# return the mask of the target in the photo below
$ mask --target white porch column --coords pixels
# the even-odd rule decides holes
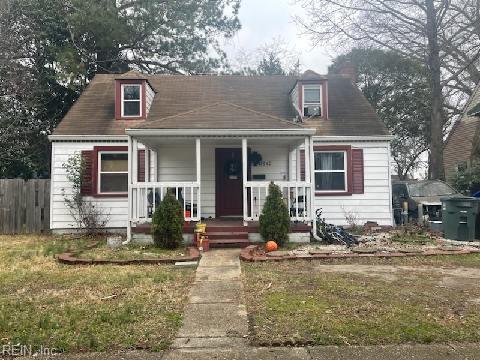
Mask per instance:
[[[316,227],[315,200],[315,176],[314,169],[315,171],[314,154],[314,144],[313,137],[310,137],[309,157],[310,177],[309,175],[311,185],[310,196],[311,200],[310,201],[310,209],[309,209],[311,220],[312,218],[312,230],[315,237],[316,237]]]
[[[293,167],[294,162],[296,162],[296,151],[297,153],[296,147],[291,146],[289,150],[288,157],[289,155],[288,162],[288,181],[298,181],[297,176],[297,166]]]
[[[307,137],[306,136],[304,145],[305,149],[305,180],[308,184],[310,182],[311,176],[310,168],[311,168],[312,154],[310,143],[311,143],[311,138]]]
[[[149,181],[156,182],[158,181],[158,163],[157,165],[158,158],[157,151],[155,150],[151,150],[152,171]]]
[[[132,151],[130,152],[132,156],[132,167],[131,169],[132,183],[135,184],[138,182],[138,142],[136,139],[132,139]]]
[[[145,168],[144,182],[149,182],[150,180],[150,149],[146,146],[145,145],[144,160],[144,170]]]
[[[201,166],[201,142],[200,138],[196,138],[195,142],[196,152],[196,180],[198,185],[197,204],[197,215],[199,219],[200,222],[201,218]],[[192,200],[192,203],[191,210],[193,216],[193,198]]]
[[[128,203],[128,208],[127,215],[128,213],[127,226],[127,239],[126,243],[131,241],[131,233],[132,205],[132,186],[131,188],[132,182],[132,140],[131,136],[128,136],[128,172],[127,176],[128,180],[128,195],[127,199]]]
[[[244,226],[247,226],[248,224],[246,220],[248,216],[248,197],[246,185],[247,181],[248,163],[248,157],[247,140],[246,138],[242,138],[242,174],[243,182],[242,180],[243,194],[243,210]]]
[[[301,151],[300,146],[297,146],[296,151],[296,181],[301,181]]]

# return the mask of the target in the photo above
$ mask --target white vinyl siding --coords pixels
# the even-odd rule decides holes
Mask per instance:
[[[364,160],[364,194],[321,196],[315,196],[315,208],[323,208],[323,214],[328,222],[340,225],[346,225],[344,212],[351,212],[357,215],[359,225],[369,221],[375,221],[382,225],[392,225],[389,156],[388,142],[364,141],[335,143],[329,142],[322,142],[317,138],[314,145],[350,145],[355,148],[363,148]],[[62,189],[69,193],[71,186],[67,180],[62,164],[67,161],[69,156],[84,150],[93,150],[94,146],[125,146],[127,142],[53,142],[52,147],[52,174],[51,219],[52,229],[73,229],[73,220],[64,204]],[[195,150],[194,141],[188,143],[163,145],[157,149],[158,169],[158,181],[196,181]],[[267,180],[288,180],[288,173],[294,181],[296,170],[296,159],[295,152],[289,153],[289,148],[285,145],[262,145],[248,144],[252,151],[257,151],[268,165],[252,167],[252,175],[265,175]],[[202,140],[201,149],[201,195],[202,217],[215,217],[215,148],[241,147],[240,145],[222,144],[220,139],[216,145]],[[126,197],[101,198],[87,197],[87,201],[91,201],[109,217],[107,228],[126,228],[128,213],[128,201]]]
[[[317,140],[313,145],[350,145],[354,148],[358,148],[363,149],[364,161],[364,194],[320,196],[315,196],[315,208],[322,208],[323,214],[327,222],[339,225],[347,225],[344,212],[356,214],[359,225],[363,225],[366,221],[375,221],[380,225],[392,225],[390,172],[389,163],[390,159],[388,142],[354,142],[342,143],[320,142]]]
[[[67,208],[64,201],[63,191],[67,194],[71,194],[72,189],[71,184],[66,177],[66,172],[62,165],[67,162],[69,157],[75,153],[80,154],[82,150],[93,150],[94,146],[126,146],[128,142],[52,142],[52,149],[51,188],[51,226],[52,230],[70,230],[75,228],[74,221]],[[97,198],[89,196],[84,198],[91,202],[108,217],[107,227],[112,228],[126,228],[128,215],[128,204],[127,197]]]
[[[155,94],[154,90],[151,87],[147,81],[146,86],[146,115],[148,116],[150,109],[152,105]]]

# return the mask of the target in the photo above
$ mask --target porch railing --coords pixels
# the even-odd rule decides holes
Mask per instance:
[[[275,184],[279,186],[288,209],[290,217],[292,221],[308,221],[312,219],[311,208],[311,184],[306,182],[274,181]],[[268,194],[268,189],[270,182],[266,181],[247,181],[245,185],[247,192],[247,207],[245,215],[247,221],[258,221],[259,217],[262,212],[265,201]]]
[[[173,193],[180,202],[184,212],[185,221],[199,221],[201,216],[200,211],[200,184],[196,182],[147,182],[143,183],[138,183],[130,185],[130,193],[131,221],[139,223],[147,222],[151,222],[153,213],[158,205],[169,190]]]

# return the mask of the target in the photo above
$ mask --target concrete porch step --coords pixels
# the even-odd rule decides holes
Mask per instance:
[[[210,248],[243,248],[248,246],[252,244],[250,242],[247,237],[247,239],[210,239],[209,237],[209,242]]]
[[[227,231],[221,232],[213,232],[208,229],[207,230],[207,235],[210,240],[219,239],[248,239],[248,232],[231,232]]]

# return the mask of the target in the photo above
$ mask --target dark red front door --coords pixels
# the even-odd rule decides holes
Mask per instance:
[[[216,190],[216,217],[227,216],[243,216],[243,192],[242,185],[243,181],[242,172],[242,160],[241,149],[233,148],[217,148],[215,154]]]

